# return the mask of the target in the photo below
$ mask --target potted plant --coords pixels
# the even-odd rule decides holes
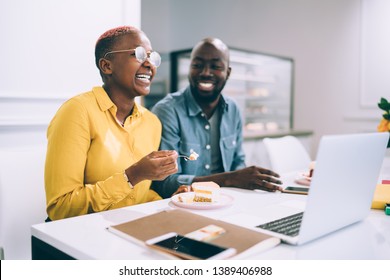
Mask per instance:
[[[378,107],[386,112],[382,115],[382,118],[377,128],[378,132],[390,132],[390,104],[387,99],[383,98],[381,98],[379,104],[378,102]],[[387,147],[390,148],[390,138]]]

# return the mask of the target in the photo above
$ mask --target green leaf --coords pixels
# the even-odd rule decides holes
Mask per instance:
[[[382,115],[384,119],[389,120],[390,120],[390,114],[386,113]]]
[[[386,100],[388,99],[382,98],[381,99],[379,104],[378,102],[378,107],[381,109],[387,111],[385,112],[389,112],[390,108],[390,103]]]

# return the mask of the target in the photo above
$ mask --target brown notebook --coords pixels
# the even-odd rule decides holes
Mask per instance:
[[[244,257],[246,254],[257,253],[273,247],[280,243],[280,239],[247,228],[199,215],[190,212],[185,210],[176,209],[174,210],[163,211],[121,224],[110,226],[108,230],[124,238],[143,244],[147,240],[151,239],[170,232],[175,232],[179,234],[184,235],[209,225],[215,225],[223,228],[227,232],[208,242],[219,246],[235,248],[239,257]]]

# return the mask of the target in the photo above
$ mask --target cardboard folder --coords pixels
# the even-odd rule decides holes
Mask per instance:
[[[237,255],[242,257],[248,254],[257,253],[278,245],[281,240],[275,237],[236,225],[214,219],[192,213],[186,210],[174,209],[160,212],[127,222],[121,224],[110,226],[108,230],[126,239],[143,244],[147,240],[171,232],[175,232],[182,235],[198,230],[203,227],[210,225],[214,225],[222,227],[226,232],[217,238],[208,242],[224,247],[231,247],[237,249]]]

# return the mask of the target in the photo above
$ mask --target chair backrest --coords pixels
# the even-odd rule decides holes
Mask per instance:
[[[34,145],[30,146],[4,148],[0,149],[0,244],[4,250],[3,258],[8,259],[31,259],[31,225],[44,222],[47,216],[45,208],[46,204],[45,200],[44,181],[44,166],[46,150],[46,145]]]
[[[311,159],[308,152],[299,139],[293,136],[289,135],[284,137],[274,138],[264,138],[263,142],[268,154],[272,170],[281,174],[295,171],[300,170],[307,170],[311,161]]]

